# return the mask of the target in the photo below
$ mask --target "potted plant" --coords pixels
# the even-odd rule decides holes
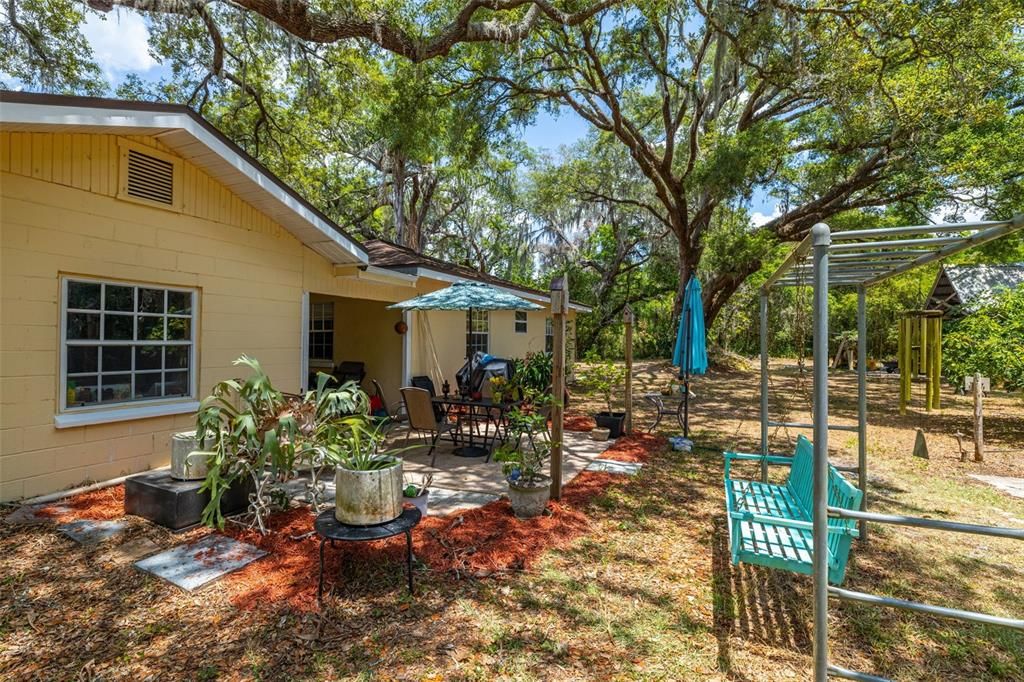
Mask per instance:
[[[609,361],[605,361],[591,365],[581,372],[580,380],[585,386],[601,395],[607,407],[606,411],[596,413],[594,416],[597,427],[608,428],[610,438],[619,438],[622,434],[625,413],[613,411],[613,397],[617,388],[623,385],[626,377],[625,368]]]
[[[386,523],[402,514],[403,464],[398,450],[379,451],[384,436],[379,424],[375,426],[365,413],[351,415],[325,422],[316,442],[323,448],[325,461],[335,466],[335,518],[344,524],[365,526]]]
[[[418,509],[424,518],[428,512],[429,489],[432,482],[432,473],[421,477],[417,480],[407,480],[403,489],[403,494],[404,502],[410,503]]]
[[[500,462],[509,487],[509,498],[513,511],[518,518],[533,518],[543,513],[550,498],[551,478],[543,472],[551,451],[550,443],[541,438],[528,438],[524,440],[523,436],[543,429],[544,416],[538,413],[525,413],[519,410],[512,410],[509,415],[509,440],[494,453],[495,460]]]

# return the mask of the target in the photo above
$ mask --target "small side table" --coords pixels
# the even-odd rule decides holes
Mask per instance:
[[[414,507],[403,509],[402,514],[394,520],[381,524],[369,526],[359,526],[344,524],[335,518],[333,508],[326,510],[318,515],[314,523],[315,532],[321,537],[319,554],[320,560],[317,598],[321,604],[324,584],[324,552],[326,544],[329,540],[333,548],[336,542],[365,542],[385,539],[404,533],[406,537],[407,550],[406,563],[409,594],[413,594],[412,557],[412,545],[411,530],[421,521],[421,512]]]
[[[685,397],[685,393],[679,392],[673,392],[671,396],[666,396],[659,393],[646,393],[642,395],[643,399],[655,410],[655,420],[646,430],[651,433],[660,423],[664,415],[675,415],[680,428],[684,428],[683,412]],[[689,397],[694,398],[695,394],[691,392]],[[670,401],[670,405],[666,405],[666,401]]]

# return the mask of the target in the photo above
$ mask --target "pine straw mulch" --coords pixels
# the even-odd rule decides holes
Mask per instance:
[[[549,502],[548,513],[533,519],[516,519],[506,497],[476,508],[437,517],[427,517],[413,530],[414,557],[434,572],[449,574],[456,578],[481,578],[530,569],[538,557],[553,548],[564,547],[592,528],[587,512],[588,505],[622,475],[584,471],[564,486],[562,500]],[[315,514],[304,504],[274,515],[268,521],[269,535],[230,523],[222,530],[225,534],[263,549],[269,555],[222,579],[217,589],[229,595],[232,603],[242,610],[277,608],[283,603],[300,612],[317,609],[315,578],[319,568],[319,538],[310,534]],[[84,493],[42,509],[39,513],[61,523],[82,519],[112,519],[124,516],[124,485]],[[344,564],[400,563],[404,560],[405,540],[400,536],[377,542],[346,544],[343,550],[329,550],[325,556],[325,587],[331,589]],[[652,453],[666,446],[662,437],[639,433],[619,438],[601,457],[626,462],[646,462]],[[199,528],[181,538],[191,540],[206,532]]]

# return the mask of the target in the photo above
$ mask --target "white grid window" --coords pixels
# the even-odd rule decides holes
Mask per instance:
[[[196,290],[65,277],[62,281],[61,369],[63,390],[60,401],[63,410],[71,410],[77,408],[161,400],[190,398],[195,395],[195,348]]]
[[[467,310],[467,334],[466,338],[467,350],[467,358],[472,358],[473,354],[478,351],[488,354],[489,340],[489,314],[487,310]]]
[[[309,353],[309,360],[328,361],[333,362],[334,352],[334,302],[315,302],[310,304]]]
[[[515,311],[515,323],[514,327],[515,333],[527,333],[528,326],[527,319],[527,312],[523,311]]]
[[[553,328],[553,322],[552,318],[545,318],[545,352],[549,353],[553,353],[553,343],[554,339]]]

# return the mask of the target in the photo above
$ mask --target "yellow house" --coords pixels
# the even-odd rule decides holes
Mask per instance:
[[[239,375],[232,361],[243,353],[259,359],[281,391],[305,390],[311,373],[348,361],[364,363],[366,388],[376,379],[390,402],[399,400],[398,388],[418,374],[451,381],[470,350],[481,349],[501,358],[546,350],[550,326],[547,311],[474,313],[444,312],[402,313],[385,309],[390,304],[467,279],[482,280],[545,306],[547,293],[524,288],[381,241],[358,242],[193,111],[178,105],[5,92],[0,102],[0,501],[17,500],[167,464],[172,433],[192,429],[199,400],[216,381]]]

